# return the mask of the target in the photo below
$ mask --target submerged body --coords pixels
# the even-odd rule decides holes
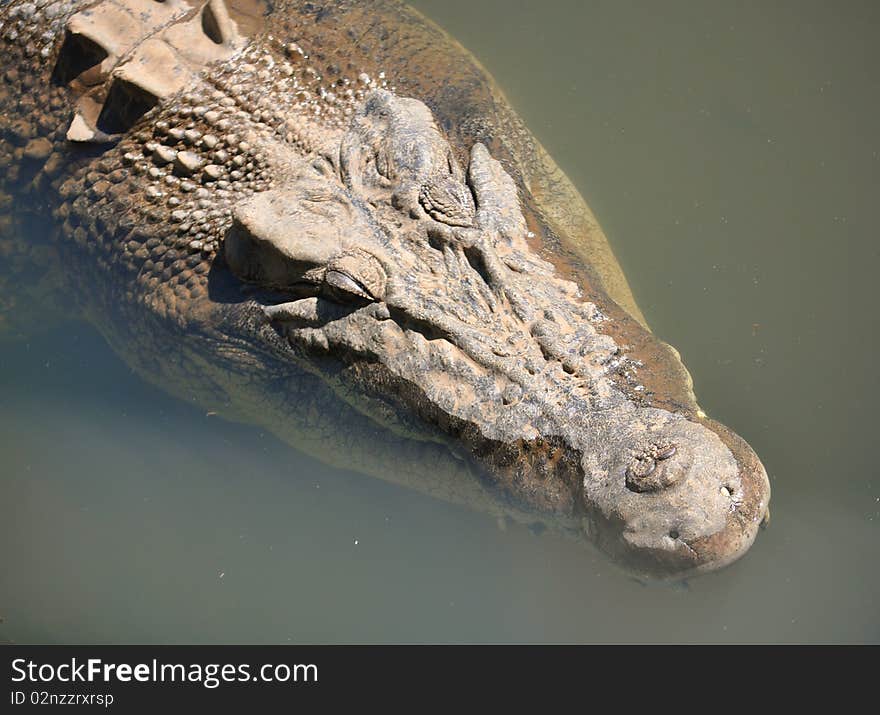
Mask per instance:
[[[68,296],[133,367],[160,386],[232,419],[260,423],[290,443],[318,457],[491,513],[544,524],[592,541],[639,573],[671,577],[722,566],[746,552],[767,510],[770,489],[761,462],[739,437],[700,412],[677,353],[648,332],[602,234],[581,198],[517,118],[480,67],[454,42],[414,12],[394,2],[305,2],[109,0],[82,2],[12,2],[0,8],[0,58],[7,69],[0,87],[0,209],[7,242],[38,224],[53,240]]]

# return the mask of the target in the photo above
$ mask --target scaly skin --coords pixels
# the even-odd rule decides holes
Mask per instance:
[[[750,546],[769,505],[769,485],[761,462],[740,438],[699,411],[677,352],[650,335],[589,209],[509,107],[481,68],[442,31],[397,2],[274,2],[270,13],[257,1],[112,0],[15,2],[0,8],[0,59],[6,69],[0,91],[1,239],[20,247],[22,229],[50,237],[69,311],[79,311],[98,326],[114,348],[148,380],[232,419],[260,423],[293,445],[316,456],[462,504],[587,538],[638,573],[669,578],[717,568],[737,558]]]

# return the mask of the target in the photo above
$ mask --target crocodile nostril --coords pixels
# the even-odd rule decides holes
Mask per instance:
[[[677,453],[676,445],[665,443],[653,444],[634,455],[625,472],[626,485],[628,489],[639,493],[659,490],[670,485],[678,480],[683,472],[682,466],[667,461]]]
[[[641,492],[654,491],[662,486],[656,478],[652,478],[657,470],[657,463],[652,457],[645,458],[636,458],[627,468],[625,473],[626,485],[631,491]]]
[[[643,479],[649,477],[655,470],[657,465],[655,459],[648,457],[646,458],[640,458],[635,460],[628,470],[633,477],[639,479]]]
[[[655,459],[660,461],[665,460],[670,458],[676,454],[677,449],[675,445],[669,445],[659,448],[655,456]]]

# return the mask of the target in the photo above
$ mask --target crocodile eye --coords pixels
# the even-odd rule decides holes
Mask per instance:
[[[324,277],[324,282],[332,296],[342,300],[360,299],[372,301],[382,301],[385,295],[386,275],[380,262],[373,254],[361,249],[350,249],[332,258],[328,263]]]
[[[375,300],[364,285],[351,276],[339,270],[328,270],[325,275],[325,282],[332,290],[335,295],[342,297],[347,295],[359,297],[368,300]]]
[[[468,227],[473,225],[475,214],[475,208],[473,196],[465,184],[451,176],[436,176],[421,186],[419,200],[423,208],[434,220],[453,226]]]

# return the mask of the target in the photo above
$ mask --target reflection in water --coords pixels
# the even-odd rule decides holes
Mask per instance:
[[[687,588],[638,584],[587,547],[513,526],[502,532],[491,519],[315,462],[251,427],[226,423],[142,383],[84,325],[72,324],[0,346],[0,462],[3,466],[0,506],[0,641],[441,641],[880,640],[880,576],[875,567],[880,535],[880,485],[872,452],[876,384],[873,276],[878,266],[871,199],[876,195],[878,156],[872,119],[879,105],[873,37],[879,10],[804,5],[734,8],[725,3],[665,3],[663,8],[565,2],[526,4],[424,0],[417,3],[481,58],[593,205],[655,330],[683,352],[705,409],[746,437],[766,463],[774,488],[772,524],[745,559],[721,573],[693,580]]]

